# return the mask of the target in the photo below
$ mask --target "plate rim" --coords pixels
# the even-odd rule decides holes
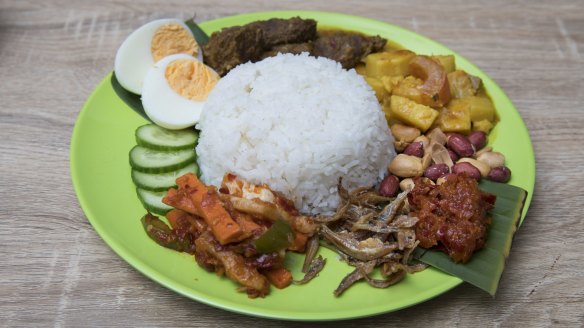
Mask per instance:
[[[84,214],[94,229],[110,248],[127,263],[145,276],[163,286],[179,294],[204,304],[232,312],[263,318],[297,321],[326,321],[352,319],[384,314],[413,306],[444,294],[463,282],[458,278],[452,277],[437,290],[433,287],[413,296],[409,302],[405,302],[402,306],[392,308],[372,307],[362,310],[346,312],[340,316],[338,312],[299,313],[287,311],[270,309],[260,310],[234,301],[209,297],[200,292],[194,293],[185,291],[181,284],[176,283],[173,279],[165,276],[141,260],[132,255],[130,251],[109,235],[96,219],[92,216],[88,201],[81,191],[80,178],[81,172],[75,159],[75,150],[80,144],[79,129],[79,123],[88,112],[87,108],[97,95],[100,88],[107,88],[111,75],[111,71],[93,90],[80,111],[76,120],[71,139],[70,148],[70,173],[75,193]],[[484,76],[491,80],[492,86],[506,98],[512,106],[511,110],[520,118],[522,132],[526,134],[530,147],[527,151],[533,163],[530,185],[530,191],[534,191],[535,181],[535,157],[533,151],[533,144],[526,126],[517,109],[503,90],[485,72],[456,52],[439,42],[400,26],[365,17],[325,11],[283,10],[279,11],[263,11],[223,17],[204,22],[199,24],[205,31],[209,25],[223,25],[233,20],[252,19],[265,19],[269,17],[286,17],[299,16],[309,18],[351,19],[377,27],[382,26],[414,35],[424,41],[439,45],[458,57],[464,59]],[[529,192],[522,215],[521,221],[525,219],[534,192]]]

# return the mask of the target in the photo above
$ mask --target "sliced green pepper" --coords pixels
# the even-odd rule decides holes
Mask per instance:
[[[257,251],[261,253],[267,253],[279,251],[288,247],[292,243],[294,238],[294,234],[290,225],[285,221],[281,219],[275,221],[273,225],[263,234],[259,238],[254,241],[254,245]]]
[[[186,236],[182,238],[176,235],[174,231],[165,223],[157,217],[149,213],[148,212],[141,220],[145,231],[151,239],[161,246],[181,252],[193,253],[194,247],[193,243]]]

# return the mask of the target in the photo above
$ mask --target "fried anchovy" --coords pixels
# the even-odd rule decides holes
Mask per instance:
[[[398,232],[399,230],[398,228],[391,226],[372,225],[367,223],[355,223],[353,226],[353,231],[360,230],[365,230],[377,233],[381,233],[386,234]]]
[[[410,257],[414,250],[419,245],[420,241],[418,240],[416,241],[415,241],[411,248],[409,248],[404,251],[404,255],[402,259],[402,263],[407,265],[409,261]]]
[[[342,184],[342,177],[339,177],[337,187],[338,193],[342,200],[348,200],[349,198],[349,194],[348,190],[343,187]]]
[[[413,265],[407,265],[406,267],[406,271],[409,273],[414,273],[419,272],[425,270],[428,266],[427,264],[423,263],[417,263]]]
[[[356,282],[363,279],[364,277],[363,273],[366,273],[365,276],[373,271],[376,265],[376,261],[370,261],[365,263],[361,262],[359,263],[357,268],[346,276],[343,279],[337,288],[334,292],[334,296],[338,297],[346,290]]]
[[[313,261],[315,257],[319,247],[319,238],[317,234],[315,234],[308,240],[306,248],[306,252],[305,259],[303,264],[302,271],[303,273],[307,273],[311,264]]]
[[[298,281],[294,280],[293,283],[297,285],[301,285],[306,283],[315,278],[324,267],[326,263],[326,259],[319,255],[317,258],[314,258],[309,267],[305,275],[302,279]]]
[[[378,194],[374,192],[368,192],[361,195],[359,195],[359,201],[360,203],[364,203],[370,205],[377,205],[381,203],[388,203],[393,199],[391,198],[385,197]]]
[[[412,265],[408,265],[397,262],[386,262],[380,267],[380,272],[383,277],[388,277],[395,273],[399,271],[404,271],[408,273],[414,273],[419,272],[427,268],[427,265],[423,263],[417,263]]]
[[[363,277],[367,282],[370,285],[376,288],[386,288],[400,281],[404,278],[406,274],[406,270],[399,270],[399,271],[393,274],[387,279],[374,279],[370,277],[369,278],[369,274],[362,272]]]
[[[370,188],[366,187],[359,187],[350,192],[349,197],[349,202],[353,204],[366,205],[366,202],[365,202],[361,199],[363,195],[365,195]]]
[[[368,213],[358,218],[351,228],[351,231],[354,231],[359,230],[358,226],[366,226],[370,225],[368,223],[375,215],[375,213]],[[366,229],[361,229],[364,230]]]
[[[380,268],[380,274],[384,277],[388,277],[398,271],[403,270],[405,266],[401,263],[392,261],[384,263],[383,263]]]
[[[396,249],[397,245],[395,243],[389,244],[384,243],[376,247],[371,247],[366,245],[362,245],[359,241],[349,236],[345,236],[342,234],[334,232],[326,226],[322,226],[321,232],[325,239],[335,245],[341,251],[350,256],[363,261],[369,261],[383,256]]]
[[[337,221],[342,218],[345,213],[347,209],[352,205],[348,202],[339,208],[335,214],[336,215],[330,216],[317,216],[313,217],[314,222],[325,223],[331,223]]]
[[[408,191],[404,191],[397,196],[394,201],[387,205],[382,211],[379,216],[379,219],[387,223],[391,222],[397,213],[402,204],[406,198],[408,194]]]
[[[376,263],[375,266],[378,266],[387,262],[392,262],[399,261],[402,259],[402,255],[396,252],[392,252],[382,257],[375,260]],[[356,267],[362,264],[363,262],[353,258],[351,258],[343,254],[341,257],[341,259],[351,266]],[[341,254],[343,253],[338,253]]]
[[[415,225],[419,220],[417,217],[413,217],[406,215],[401,215],[391,222],[391,226],[397,227],[400,228],[413,228]]]
[[[348,205],[350,205],[345,214],[347,219],[351,221],[356,221],[363,216],[368,214],[371,213],[375,215],[376,211],[372,209],[363,207],[359,207],[355,205],[351,204]]]
[[[415,231],[412,229],[400,229],[398,232],[397,236],[398,244],[398,249],[401,250],[414,247],[415,241]]]

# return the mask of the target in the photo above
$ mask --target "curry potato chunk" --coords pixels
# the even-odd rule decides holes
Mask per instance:
[[[475,131],[481,131],[486,133],[487,134],[489,133],[494,126],[495,125],[491,122],[487,120],[482,120],[480,121],[473,121],[472,124],[472,130]]]
[[[365,58],[365,63],[366,75],[372,77],[379,78],[383,76],[403,76],[410,75],[409,62],[416,54],[408,50],[395,50],[395,51],[372,53]]]
[[[477,122],[483,120],[487,120],[493,123],[496,119],[496,115],[495,108],[492,102],[489,98],[485,97],[472,96],[462,99],[469,104],[470,110],[471,120]]]
[[[471,128],[471,124],[470,105],[466,102],[455,99],[449,102],[447,107],[442,109],[438,118],[437,119],[437,123],[443,132],[456,132],[466,134],[470,132]]]
[[[436,55],[430,57],[441,64],[447,74],[455,71],[455,59],[453,55]]]
[[[404,97],[414,101],[418,103],[423,104],[424,100],[424,96],[419,87],[424,83],[422,80],[413,76],[408,76],[403,79],[400,79],[395,85],[392,90],[392,94],[398,96]]]
[[[388,95],[388,93],[385,88],[384,85],[380,79],[369,77],[365,77],[366,82],[370,85],[373,90],[374,91],[377,98],[378,102],[382,102],[384,98]]]
[[[407,98],[399,96],[391,95],[390,106],[391,117],[418,128],[422,131],[426,131],[432,125],[439,114],[438,111],[427,106],[415,102]]]

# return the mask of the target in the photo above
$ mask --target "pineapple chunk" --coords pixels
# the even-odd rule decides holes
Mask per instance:
[[[470,133],[471,127],[471,123],[470,106],[467,102],[460,100],[455,99],[450,101],[447,107],[441,110],[439,117],[437,119],[438,127],[440,127],[443,132],[456,132],[466,134]]]
[[[379,78],[383,76],[398,76],[400,75],[405,76],[410,74],[409,69],[409,62],[416,54],[408,50],[396,50],[394,51],[374,53],[369,55],[365,58],[365,67],[366,75],[372,77]]]
[[[472,130],[475,131],[481,131],[486,133],[487,135],[494,126],[493,123],[485,119],[486,120],[477,121],[473,121],[472,126]]]
[[[455,71],[455,57],[452,55],[438,55],[430,57],[435,60],[442,65],[446,73],[450,73]]]
[[[379,79],[365,76],[366,81],[371,87],[374,91],[377,98],[379,102],[382,102],[383,100],[388,94],[385,88],[383,83]]]
[[[438,115],[439,112],[427,106],[419,104],[407,98],[399,96],[392,95],[390,102],[390,112],[391,117],[418,128],[423,131],[426,131],[432,124]]]
[[[425,83],[421,80],[413,76],[409,76],[401,80],[393,87],[392,94],[410,99],[418,103],[424,103],[424,96],[421,91],[417,87]]]
[[[472,81],[470,76],[464,71],[457,70],[447,74],[448,83],[450,88],[451,96],[456,99],[459,99],[475,95],[478,88],[478,85],[476,88]]]

